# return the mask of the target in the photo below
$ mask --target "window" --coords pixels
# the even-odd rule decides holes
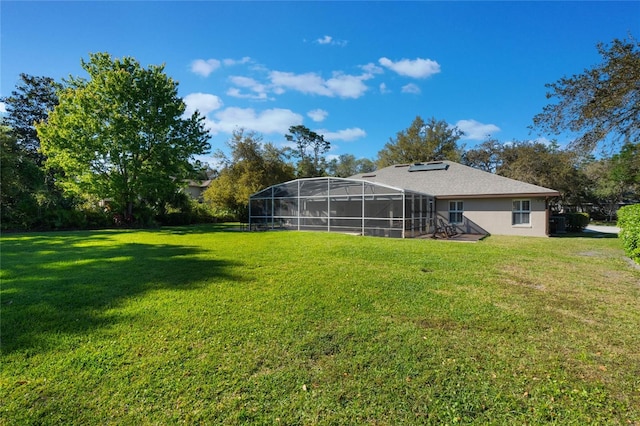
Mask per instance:
[[[449,201],[449,223],[456,224],[463,223],[463,215],[464,209],[462,201]]]
[[[531,212],[530,204],[530,200],[513,200],[512,219],[512,225],[530,225],[530,210]]]

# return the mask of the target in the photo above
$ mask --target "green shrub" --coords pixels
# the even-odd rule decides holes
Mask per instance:
[[[10,202],[3,202],[0,208],[0,225],[2,230],[26,230],[31,229],[38,219],[38,203],[34,197],[29,196],[27,197],[21,197],[16,200],[10,200]]]
[[[230,209],[218,207],[209,207],[211,214],[215,219],[216,221],[221,223],[224,222],[232,222],[240,220],[237,214],[230,210]]]
[[[590,218],[588,213],[567,213],[563,215],[566,219],[566,227],[567,231],[572,232],[580,232],[584,230],[589,223]]]
[[[188,204],[179,209],[175,208],[170,210],[163,214],[156,217],[156,219],[162,226],[172,226],[211,223],[217,223],[218,221],[213,212],[208,205],[192,200]]]
[[[82,210],[84,215],[86,228],[93,229],[98,229],[105,228],[109,227],[113,225],[113,219],[110,214],[101,209],[95,208],[85,208]]]
[[[202,224],[203,223],[217,223],[218,219],[214,215],[211,209],[208,205],[203,203],[199,203],[194,201],[192,208],[193,219],[194,223]]]
[[[625,251],[628,256],[636,262],[640,264],[640,204],[636,204],[623,207],[618,210],[618,226],[621,229],[619,235],[622,240]]]

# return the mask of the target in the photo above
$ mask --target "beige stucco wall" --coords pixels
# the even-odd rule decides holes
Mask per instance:
[[[464,223],[455,226],[463,233],[478,233],[483,231],[495,235],[506,235],[537,236],[542,237],[546,236],[547,222],[546,202],[544,198],[497,198],[495,199],[461,199],[454,201],[464,201]],[[530,225],[512,225],[512,201],[516,199],[526,199],[531,201]],[[455,200],[444,200],[438,199],[436,203],[437,216],[448,223],[449,213],[449,201]]]

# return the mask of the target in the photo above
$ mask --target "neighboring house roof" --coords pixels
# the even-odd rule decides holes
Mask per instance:
[[[554,190],[504,177],[450,161],[406,164],[390,166],[373,172],[354,175],[350,179],[359,179],[406,189],[432,195],[438,198],[487,198],[520,196],[521,197],[545,197],[560,196],[559,192]]]
[[[188,180],[187,183],[189,187],[202,188],[206,189],[210,184],[211,184],[212,180],[202,180],[204,181],[196,180]]]

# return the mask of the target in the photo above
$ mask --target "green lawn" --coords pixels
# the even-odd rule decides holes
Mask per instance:
[[[626,261],[618,238],[538,238],[490,237],[478,243],[388,239],[321,233],[277,232],[241,233],[214,226],[153,230],[10,234],[2,236],[0,424],[302,424],[306,425],[471,423],[484,424],[640,424],[640,272]]]

